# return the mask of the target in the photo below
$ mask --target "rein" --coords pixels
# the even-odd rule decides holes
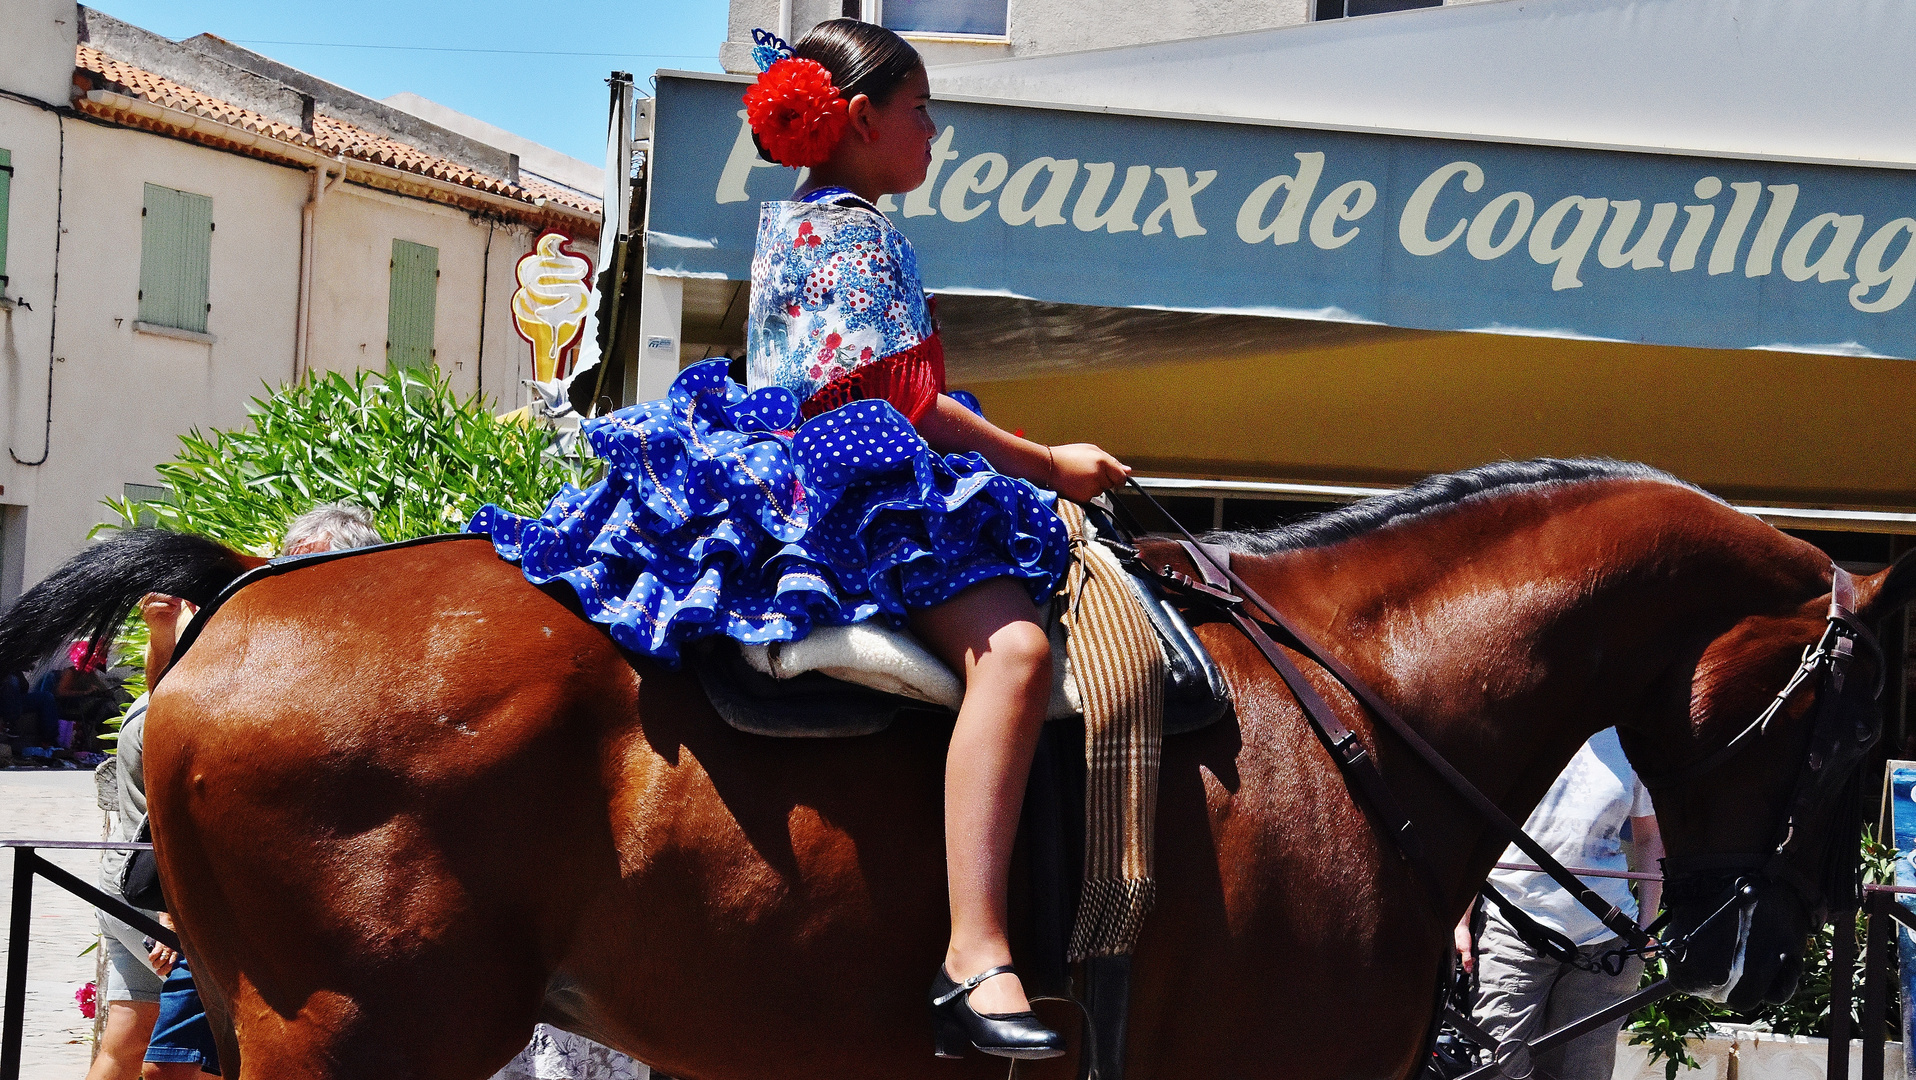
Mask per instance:
[[[1204,580],[1196,580],[1168,566],[1147,569],[1160,580],[1183,593],[1216,606],[1250,639],[1289,687],[1340,769],[1354,782],[1427,887],[1439,918],[1448,906],[1444,890],[1422,842],[1366,748],[1321,697],[1263,627],[1268,624],[1288,638],[1289,647],[1326,670],[1369,711],[1405,743],[1506,842],[1517,847],[1636,953],[1658,948],[1651,938],[1632,920],[1571,873],[1433,747],[1343,663],[1309,637],[1231,570],[1229,552],[1200,542],[1133,479],[1127,483],[1175,526],[1182,539],[1178,541]],[[1553,941],[1545,931],[1545,952],[1575,956],[1577,948],[1559,933]],[[1517,912],[1516,907],[1490,889],[1500,909]]]

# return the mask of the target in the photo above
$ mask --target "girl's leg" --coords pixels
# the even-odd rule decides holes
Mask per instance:
[[[1006,924],[1009,864],[1024,792],[1051,689],[1050,644],[1023,586],[1006,577],[975,584],[945,604],[913,614],[913,631],[965,678],[966,690],[948,752],[945,785],[945,834],[952,933],[944,963],[947,975],[960,982],[991,967],[1012,962]],[[1000,1014],[1024,1011],[1030,1007],[1016,975],[1006,974],[987,980],[972,993],[969,1004],[979,1012]]]

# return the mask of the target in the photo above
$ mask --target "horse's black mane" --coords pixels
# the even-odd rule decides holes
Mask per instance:
[[[1206,540],[1245,554],[1266,555],[1336,543],[1428,512],[1452,507],[1471,499],[1505,493],[1518,488],[1545,485],[1565,485],[1604,480],[1645,480],[1692,487],[1664,472],[1642,464],[1603,459],[1542,459],[1518,462],[1498,462],[1455,473],[1430,476],[1402,490],[1373,497],[1293,523],[1266,530],[1225,531],[1209,534]]]

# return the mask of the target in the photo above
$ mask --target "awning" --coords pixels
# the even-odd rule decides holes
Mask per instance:
[[[953,381],[976,388],[995,419],[1045,440],[1094,439],[1149,473],[1236,482],[1385,487],[1498,458],[1603,455],[1647,461],[1741,503],[1893,532],[1916,507],[1916,451],[1905,431],[1915,398],[1916,322],[1916,83],[1901,76],[1916,48],[1916,15],[1895,3],[1848,0],[1812,5],[1695,0],[1504,0],[1148,46],[942,68],[934,72],[935,163],[924,187],[885,206],[917,246],[924,282],[936,292]],[[647,273],[683,292],[683,323],[660,341],[717,352],[740,345],[759,203],[788,194],[795,174],[758,161],[742,116],[743,78],[661,72],[656,102]]]
[[[937,102],[933,169],[924,185],[891,208],[918,248],[925,284],[942,293],[1425,330],[1458,330],[1722,349],[1758,349],[1896,357],[1916,357],[1916,171],[1282,126],[1263,120],[1196,120],[1067,106],[1013,105],[958,99]],[[739,280],[747,278],[759,203],[788,193],[794,176],[757,160],[733,77],[660,75],[647,269],[658,275]],[[1288,30],[1219,40],[1284,40]],[[1429,9],[1431,19],[1471,9]],[[1135,59],[1143,49],[1104,55]]]
[[[1140,46],[941,67],[933,72],[934,91],[945,94],[1310,126],[1383,130],[1546,144],[1630,148],[1741,158],[1916,166],[1916,81],[1909,76],[1916,45],[1916,6],[1898,0],[1500,0]]]

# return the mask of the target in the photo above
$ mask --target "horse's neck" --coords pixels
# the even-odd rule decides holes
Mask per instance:
[[[1707,531],[1646,516],[1642,508],[1593,500],[1569,509],[1479,505],[1326,546],[1234,560],[1241,575],[1344,661],[1448,759],[1520,824],[1585,739],[1606,727],[1642,723],[1651,708],[1678,710],[1668,721],[1681,722],[1682,699],[1665,703],[1656,691],[1691,644],[1721,631],[1728,601],[1718,583],[1725,578],[1762,578],[1764,567],[1742,570],[1701,547],[1711,543],[1733,552]],[[1503,845],[1474,815],[1452,816],[1435,826],[1437,846],[1486,864]],[[1429,770],[1389,751],[1387,740],[1379,758],[1394,782]],[[1689,492],[1698,505],[1681,508],[1704,516],[1715,503]]]

